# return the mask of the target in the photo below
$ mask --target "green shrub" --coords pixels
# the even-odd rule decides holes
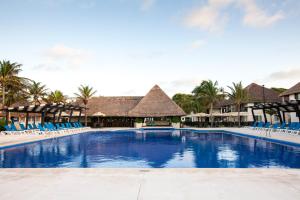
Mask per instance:
[[[4,126],[6,125],[6,117],[5,119],[4,117],[0,119],[0,131],[4,131],[5,130]]]
[[[172,117],[171,120],[172,123],[180,123],[181,122],[181,118],[179,117]]]
[[[144,119],[142,118],[136,118],[135,121],[135,123],[143,123],[144,121]]]

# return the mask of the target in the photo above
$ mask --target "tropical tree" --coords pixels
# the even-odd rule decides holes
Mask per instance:
[[[279,94],[280,94],[286,91],[288,89],[284,88],[281,88],[273,87],[270,89],[278,93]]]
[[[177,93],[172,98],[173,101],[178,105],[187,113],[198,113],[203,111],[204,110],[204,106],[192,95],[191,94],[187,94]]]
[[[224,96],[221,91],[222,90],[218,87],[218,83],[217,81],[213,82],[212,80],[204,80],[199,86],[195,87],[195,88],[192,92],[198,100],[203,102],[209,109],[211,126],[213,126],[214,120],[213,115],[213,111],[214,105],[217,101],[221,100]]]
[[[25,85],[24,88],[21,88],[17,86],[8,86],[6,89],[5,102],[5,106],[9,107],[10,106],[16,103],[20,103],[18,104],[23,105],[27,103],[28,101],[29,95],[28,97],[28,92]]]
[[[38,82],[32,81],[32,83],[29,87],[28,90],[28,94],[32,102],[36,105],[40,104],[41,103],[40,100],[44,99],[47,94],[47,89],[45,85],[41,85],[43,84],[40,82]]]
[[[2,60],[4,61],[0,61],[0,84],[1,88],[2,104],[3,108],[9,104],[9,103],[6,98],[6,96],[9,92],[9,90],[12,90],[15,92],[20,90],[24,90],[28,84],[28,79],[18,76],[18,75],[21,71],[21,66],[23,65],[16,63],[12,63],[9,61]],[[10,92],[10,94],[14,94],[11,91]]]
[[[66,100],[64,95],[63,94],[60,90],[56,90],[54,91],[53,91],[49,94],[47,99],[48,103],[65,103],[65,99]]]
[[[233,83],[233,86],[229,86],[227,87],[231,90],[228,94],[229,98],[236,104],[238,115],[238,125],[240,128],[241,122],[240,116],[241,104],[247,102],[248,98],[247,90],[244,88],[241,82],[237,82],[239,83]]]
[[[81,85],[78,89],[78,93],[75,93],[76,97],[84,104],[85,108],[85,126],[87,126],[87,105],[89,100],[96,92],[93,88],[93,87]]]

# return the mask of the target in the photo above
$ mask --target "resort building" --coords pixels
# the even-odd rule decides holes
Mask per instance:
[[[185,113],[157,84],[144,96],[126,96],[104,97],[94,97],[89,100],[87,113],[88,119],[88,125],[94,127],[124,127],[157,126],[180,126],[180,117],[185,115]]]
[[[280,101],[279,94],[271,89],[262,86],[255,83],[252,83],[245,88],[248,94],[248,101],[242,104],[240,110],[240,115],[242,124],[246,125],[254,121],[251,107],[259,103],[271,103]],[[214,106],[213,114],[214,118],[214,122],[217,124],[219,123],[223,125],[227,126],[233,125],[238,122],[238,116],[237,107],[235,103],[231,100],[227,99],[219,102]],[[209,118],[210,114],[206,113],[199,113],[188,115],[182,118],[182,120],[192,122],[209,123]],[[264,117],[270,122],[277,122],[278,118],[275,114],[271,116],[268,112],[265,116],[261,110],[255,110],[254,115],[257,121],[264,121]]]
[[[280,95],[282,102],[289,101],[300,100],[300,82],[298,83],[289,89],[282,93]],[[289,122],[299,122],[299,119],[296,112],[290,112],[292,113],[287,113],[286,112],[285,117],[288,121]]]
[[[88,126],[95,127],[132,127],[155,126],[169,126],[180,127],[180,117],[186,115],[184,111],[171,99],[166,94],[157,84],[144,96],[136,96],[94,97],[89,100],[87,107],[88,108],[87,112]],[[51,104],[31,105],[27,102],[22,105],[14,105],[7,109],[7,113],[9,113],[8,119],[12,120],[19,123],[41,123],[42,121],[61,122],[68,122],[79,121],[84,122],[84,111],[80,112],[72,107],[77,107],[84,108],[81,102],[75,102],[72,98],[65,106],[71,106],[70,109],[58,109],[57,106],[64,106],[64,104]],[[1,113],[2,117],[6,117],[6,113]],[[36,109],[42,110],[37,113]]]

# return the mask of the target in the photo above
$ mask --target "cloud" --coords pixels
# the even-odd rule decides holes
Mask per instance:
[[[77,65],[75,66],[82,64],[86,61],[91,57],[91,53],[87,51],[82,49],[78,49],[69,47],[62,44],[58,44],[45,51],[45,55],[51,63],[52,62],[59,61],[63,61],[68,63],[72,65]]]
[[[93,54],[89,51],[81,49],[73,48],[67,46],[63,44],[57,44],[50,48],[43,51],[42,55],[43,57],[43,62],[32,68],[35,70],[42,70],[53,71],[65,69],[72,69],[77,68],[93,60]]]
[[[194,86],[194,87],[198,85],[200,83],[201,83],[202,80],[201,79],[193,78],[188,78],[184,79],[180,79],[171,81],[171,84],[170,85],[176,88],[179,87],[188,87],[192,86],[190,87]]]
[[[298,79],[299,81],[300,73],[300,68],[294,68],[296,69],[285,70],[272,73],[267,77],[267,80],[271,81],[286,80],[296,80]]]
[[[207,5],[201,7],[193,10],[188,15],[185,20],[185,24],[190,27],[198,28],[211,32],[216,32],[221,31],[226,24],[228,20],[228,16],[224,13],[221,11],[225,8],[231,4],[234,0],[209,0]]]
[[[190,44],[191,48],[192,49],[196,49],[200,48],[206,44],[206,41],[201,39],[193,41],[191,45]]]
[[[243,9],[244,13],[242,21],[244,25],[252,27],[266,27],[272,25],[285,17],[282,11],[279,11],[272,15],[267,14],[266,11],[261,8],[257,5],[255,0],[208,0],[206,5],[197,8],[192,10],[185,16],[184,23],[187,27],[198,28],[210,32],[219,32],[223,30],[229,20],[228,13],[229,15],[228,7],[232,5],[238,5],[237,8]]]
[[[255,0],[239,0],[240,5],[242,6],[245,12],[245,14],[243,20],[243,24],[252,27],[266,27],[272,25],[285,17],[282,11],[279,11],[272,15],[269,15],[263,10],[256,5]]]
[[[145,11],[149,9],[153,6],[156,1],[157,0],[142,0],[142,3],[141,10]]]
[[[199,78],[190,77],[186,78],[181,78],[175,79],[171,81],[160,82],[159,85],[161,85],[170,96],[171,96],[177,93],[191,93],[192,90],[198,85],[199,85],[204,78]]]

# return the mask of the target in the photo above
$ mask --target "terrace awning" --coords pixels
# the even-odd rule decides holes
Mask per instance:
[[[32,113],[41,114],[42,118],[42,125],[44,122],[45,116],[48,114],[53,114],[54,116],[53,120],[54,119],[55,121],[55,116],[58,112],[59,114],[58,120],[59,118],[59,121],[61,117],[63,112],[69,111],[70,112],[69,117],[69,121],[70,121],[73,115],[73,111],[77,111],[78,113],[78,120],[81,116],[82,111],[86,108],[81,106],[69,104],[59,104],[53,103],[55,104],[49,104],[31,105],[25,106],[9,107],[1,110],[5,112],[6,112],[6,120],[8,120],[8,116],[10,112],[26,113],[26,128],[28,125],[28,118],[30,113]]]
[[[286,120],[283,118],[286,118],[285,117],[284,113],[288,112],[289,113],[295,112],[299,119],[299,123],[300,121],[300,100],[292,100],[290,101],[279,102],[271,103],[262,103],[251,106],[249,107],[253,110],[252,111],[253,118],[255,122],[255,119],[254,110],[263,110],[263,111],[265,122],[267,122],[266,114],[266,110],[271,110],[275,112],[277,112],[278,115],[281,123]],[[280,114],[283,113],[283,115]]]

